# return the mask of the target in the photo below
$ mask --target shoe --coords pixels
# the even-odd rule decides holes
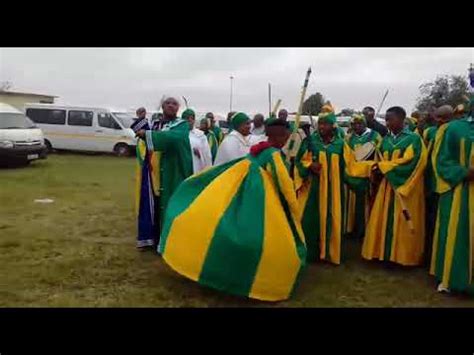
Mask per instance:
[[[450,293],[450,290],[449,289],[445,287],[440,283],[438,286],[437,291],[441,293],[443,292],[448,293]]]

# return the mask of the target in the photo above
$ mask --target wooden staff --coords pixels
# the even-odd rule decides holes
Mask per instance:
[[[298,110],[295,119],[295,123],[290,142],[289,146],[290,158],[294,158],[296,155],[295,145],[296,135],[299,127],[305,96],[308,85],[311,72],[311,67],[309,67],[307,71],[304,83],[301,94],[300,99]]]
[[[271,94],[271,85],[272,84],[268,83],[268,94],[269,108],[269,112],[271,118],[272,109]]]
[[[283,100],[279,99],[278,100],[275,105],[272,111],[271,112],[270,117],[272,117],[276,116],[276,113],[282,101]]]

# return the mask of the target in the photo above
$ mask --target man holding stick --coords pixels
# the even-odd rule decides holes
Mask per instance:
[[[392,107],[387,110],[386,115],[387,128],[391,131],[383,140],[380,150],[379,161],[374,167],[373,175],[381,180],[366,230],[362,251],[362,257],[368,260],[376,259],[384,261],[389,261],[403,265],[411,266],[420,265],[423,260],[425,233],[424,218],[425,214],[423,174],[427,163],[427,155],[425,146],[420,136],[404,128],[406,113],[402,107]]]

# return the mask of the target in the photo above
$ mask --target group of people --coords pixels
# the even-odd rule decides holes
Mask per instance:
[[[344,261],[343,248],[344,236],[362,239],[362,257],[411,266],[430,264],[430,272],[438,281],[440,291],[471,291],[474,230],[474,123],[472,115],[472,100],[457,107],[443,106],[426,113],[413,113],[409,118],[403,108],[396,106],[385,111],[386,126],[376,120],[374,108],[367,107],[359,114],[354,114],[347,134],[338,126],[334,110],[330,104],[322,108],[314,132],[309,125],[296,126],[288,121],[288,111],[280,110],[277,117],[255,116],[252,121],[244,112],[229,112],[230,132],[224,135],[209,112],[200,122],[197,130],[194,110],[186,109],[178,118],[179,102],[172,97],[163,101],[160,125],[148,122],[144,109],[137,110],[137,118],[132,127],[139,138],[137,148],[137,177],[138,248],[153,247],[175,271],[201,284],[230,293],[268,301],[277,301],[289,298],[307,262],[325,261],[337,265]]]

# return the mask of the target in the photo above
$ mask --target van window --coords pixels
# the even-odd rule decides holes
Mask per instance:
[[[93,112],[89,111],[76,111],[72,110],[68,112],[68,125],[79,126],[92,126]]]
[[[98,117],[99,126],[107,128],[116,129],[122,129],[109,113],[100,113],[99,112]]]
[[[61,125],[65,124],[66,114],[65,110],[46,109],[32,108],[28,108],[26,111],[26,116],[30,118],[33,122],[37,123],[50,124],[61,124]]]

